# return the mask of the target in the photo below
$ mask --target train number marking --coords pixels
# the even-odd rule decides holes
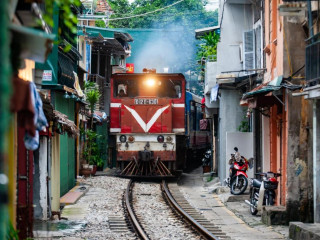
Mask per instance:
[[[158,99],[134,99],[134,103],[137,105],[150,105],[148,104],[153,105],[157,105],[158,103]]]
[[[144,131],[147,132],[149,131],[152,126],[163,112],[170,106],[168,105],[157,110],[155,114],[152,117],[147,124],[144,121],[137,112],[133,109],[125,105],[123,106],[129,111],[139,124]]]

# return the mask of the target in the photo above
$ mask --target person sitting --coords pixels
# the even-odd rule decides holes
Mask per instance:
[[[123,84],[119,84],[118,87],[118,97],[126,97],[127,95],[127,85]]]
[[[125,97],[126,95],[123,89],[120,89],[118,96],[121,97]]]

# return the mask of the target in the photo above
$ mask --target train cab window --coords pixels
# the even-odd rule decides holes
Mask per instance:
[[[120,97],[127,97],[127,85],[123,84],[119,84],[118,87],[117,92],[117,96]]]
[[[166,94],[164,94],[168,96],[166,97],[173,98],[180,98],[181,96],[181,86],[178,84],[174,84],[176,85],[170,85],[168,86],[169,90],[168,88],[169,91],[166,91]]]
[[[173,87],[175,88],[176,96],[178,98],[182,97],[181,96],[181,86],[177,84]]]
[[[182,83],[180,80],[160,78],[159,79],[155,78],[153,82],[149,84],[148,83],[145,78],[135,78],[131,79],[118,79],[114,81],[113,96],[119,98],[125,98],[148,97],[171,98],[176,99],[181,98],[182,94]]]

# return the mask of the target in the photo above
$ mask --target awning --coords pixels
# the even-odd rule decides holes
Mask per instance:
[[[60,124],[61,124],[62,128],[61,132],[67,132],[68,136],[71,137],[76,138],[79,134],[80,132],[78,128],[73,121],[69,120],[67,116],[67,115],[64,114],[56,110],[53,110],[53,112],[55,116],[55,121]]]
[[[302,88],[302,85],[297,85],[289,83],[291,82],[286,83],[282,83],[283,79],[283,76],[278,76],[273,80],[267,83],[263,84],[260,85],[249,92],[245,93],[242,98],[240,102],[241,107],[242,106],[248,106],[249,108],[266,107],[281,103],[281,104],[285,104],[274,94],[270,94],[283,88],[285,88],[294,91]]]
[[[284,76],[278,76],[273,80],[267,83],[259,85],[259,86],[248,92],[244,93],[242,99],[246,99],[257,95],[265,95],[270,92],[276,91],[282,88],[281,84],[283,77]]]
[[[21,49],[20,58],[23,59],[25,58],[33,60],[40,63],[44,63],[46,60],[53,46],[53,42],[56,36],[52,34],[48,34],[42,31],[32,28],[25,27],[14,24],[10,24],[10,29],[13,33],[13,37],[21,44]]]
[[[114,38],[114,31],[106,29],[107,28],[103,28],[88,26],[79,26],[78,28],[77,35],[80,36],[97,37],[101,36],[103,38]]]
[[[213,27],[209,27],[200,29],[196,29],[195,32],[195,37],[198,39],[205,35],[206,34],[210,33],[211,32],[215,32],[219,34],[220,34],[220,28],[219,26],[215,26]]]

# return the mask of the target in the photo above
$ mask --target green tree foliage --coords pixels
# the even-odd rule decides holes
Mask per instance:
[[[84,91],[87,103],[88,101],[91,113],[91,129],[93,126],[93,119],[94,109],[99,100],[101,96],[100,92],[98,87],[94,82],[86,81],[84,87]]]
[[[58,41],[55,43],[61,43],[65,39],[72,44],[76,44],[77,28],[77,22],[78,22],[76,10],[74,9],[80,8],[81,4],[80,0],[45,0],[45,11],[43,17],[44,21],[51,27],[58,27],[54,25],[53,16],[59,14],[59,20]],[[64,51],[68,51],[71,49],[71,45],[69,44],[64,47]]]
[[[108,0],[108,2],[115,13],[110,17],[113,18],[127,16],[131,13],[133,8],[132,7],[129,3],[128,0]],[[120,20],[112,21],[109,25],[109,27],[118,28],[127,28],[131,25],[130,24],[131,19],[122,19],[124,20]]]
[[[95,165],[99,167],[103,167],[104,163],[102,158],[101,157],[101,153],[99,149],[98,143],[99,138],[103,137],[94,131],[89,129],[84,132],[85,139],[85,143],[83,152],[83,156],[86,161],[91,165]]]
[[[54,7],[57,6],[61,11],[62,9],[62,17],[64,25],[68,27],[74,35],[77,31],[77,26],[76,28],[77,22],[77,17],[75,13],[73,13],[71,6],[74,6],[79,7],[81,4],[80,0],[53,0],[55,1],[49,0],[45,0],[45,3],[46,11],[44,15],[44,20],[46,21],[49,26],[53,27],[53,21],[52,17],[54,13]]]
[[[217,52],[217,45],[219,41],[220,36],[214,32],[209,32],[211,33],[206,34],[202,37],[201,38],[201,42],[198,46],[197,53],[197,60],[201,60],[203,58],[207,58],[210,56],[216,56]]]
[[[95,22],[95,26],[98,27],[102,28],[106,28],[106,25],[104,21],[102,20],[96,20]]]
[[[206,0],[186,0],[173,6],[146,16],[127,19],[110,21],[110,27],[121,28],[165,28],[177,23],[181,26],[193,29],[209,26],[214,26],[218,24],[218,11],[206,11],[204,7],[206,4]],[[108,0],[109,3],[114,12],[111,18],[118,18],[142,14],[160,9],[177,1],[169,0],[136,0],[130,6],[128,0]]]

